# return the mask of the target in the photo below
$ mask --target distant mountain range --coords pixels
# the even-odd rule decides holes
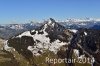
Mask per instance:
[[[42,23],[38,23],[30,22],[31,23],[21,24],[12,24],[0,25],[0,37],[4,39],[8,39],[15,35],[16,35],[25,31],[35,29],[40,26],[42,25]]]
[[[39,23],[41,22],[33,22],[31,21],[30,23],[20,24],[12,24],[0,25],[0,37],[6,39],[7,39],[13,36],[23,32],[29,30],[35,29],[39,27],[45,23],[49,21],[48,20],[46,21]],[[95,29],[100,30],[100,19],[97,19],[88,18],[84,19],[67,19],[64,21],[55,21],[58,23],[62,25],[66,28],[71,29],[87,28],[88,29]]]
[[[88,18],[84,19],[68,19],[65,21],[59,23],[61,24],[67,28],[72,29],[76,29],[83,28],[92,29],[90,28],[95,29],[100,29],[100,28],[95,27],[98,26],[100,26],[100,19],[97,19]]]

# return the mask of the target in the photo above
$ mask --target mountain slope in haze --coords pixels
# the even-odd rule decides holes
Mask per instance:
[[[29,22],[31,23],[19,24],[10,24],[4,25],[0,25],[0,37],[7,40],[8,39],[14,36],[19,34],[28,30],[30,30],[35,29],[43,24],[39,23]]]

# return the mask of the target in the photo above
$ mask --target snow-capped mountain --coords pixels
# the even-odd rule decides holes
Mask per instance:
[[[14,36],[5,42],[4,49],[7,51],[11,51],[12,48],[15,52],[16,51],[23,56],[30,62],[31,62],[33,57],[35,56],[36,57],[41,56],[47,52],[47,50],[53,53],[60,58],[72,58],[72,52],[74,52],[74,55],[78,58],[84,59],[82,58],[87,57],[88,57],[92,59],[94,61],[90,63],[95,66],[98,66],[93,64],[97,64],[98,64],[100,60],[99,59],[100,55],[99,46],[100,40],[99,36],[100,32],[99,30],[87,29],[83,29],[85,28],[76,30],[74,29],[67,29],[63,26],[56,22],[54,19],[50,18],[51,19],[38,28],[33,30],[27,31],[24,32],[19,34],[19,35]],[[43,64],[45,64],[44,62]],[[48,55],[49,57],[49,54]]]
[[[92,28],[93,29],[92,27],[96,26],[94,25],[99,25],[100,27],[100,19],[87,18],[83,19],[74,19],[70,18],[72,19],[67,19],[64,21],[63,21],[59,23],[67,28],[72,29],[86,28],[91,29]],[[93,28],[95,29],[97,28]],[[99,29],[100,29],[100,28],[99,27]]]
[[[4,28],[12,29],[19,30],[26,30],[24,29],[29,30],[39,27],[40,25],[41,27],[41,23],[36,22],[38,23],[34,22],[31,21],[30,23],[20,24],[11,24],[3,25]]]
[[[96,21],[100,21],[100,19],[98,18],[87,18],[81,19],[69,18],[70,19],[66,19],[65,22],[87,22]]]
[[[55,53],[57,53],[57,52],[60,48],[60,47],[64,45],[68,45],[70,42],[69,43],[70,39],[71,41],[72,35],[71,31],[67,30],[64,29],[66,28],[61,25],[57,23],[56,23],[54,19],[50,18],[50,20],[39,28],[35,30],[27,31],[24,32],[19,35],[16,36],[11,38],[12,39],[9,39],[7,43],[8,45],[9,46],[15,48],[15,50],[17,50],[20,54],[20,50],[21,52],[25,51],[24,52],[27,50],[32,52],[32,54],[38,56],[36,55],[40,55],[41,54],[37,52],[41,51],[42,52],[46,49]],[[20,46],[20,47],[17,46],[21,45]]]
[[[9,28],[17,30],[20,29],[24,29],[23,25],[19,24],[12,24],[8,25]]]

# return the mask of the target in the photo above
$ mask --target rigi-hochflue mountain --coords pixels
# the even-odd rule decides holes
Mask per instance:
[[[60,23],[51,18],[50,19],[40,26],[34,29],[23,32],[12,37],[5,41],[4,45],[3,50],[10,52],[13,50],[14,51],[16,51],[24,57],[28,62],[31,66],[42,66],[40,65],[47,66],[67,66],[73,66],[77,63],[70,63],[54,64],[49,62],[45,62],[45,60],[43,60],[47,57],[52,58],[62,58],[60,59],[69,58],[78,58],[84,59],[84,57],[89,58],[92,60],[90,64],[86,63],[82,64],[89,66],[89,65],[94,66],[99,66],[100,64],[100,59],[99,61],[100,53],[100,30],[86,28],[70,29],[67,28]]]

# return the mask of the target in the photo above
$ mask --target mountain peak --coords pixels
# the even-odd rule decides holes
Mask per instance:
[[[49,18],[49,20],[47,22],[48,25],[51,25],[55,23],[56,22],[53,18]]]
[[[52,32],[50,31],[55,32],[62,31],[66,28],[65,27],[56,22],[53,18],[50,18],[46,23],[39,28],[39,30],[42,30],[48,32]]]
[[[57,22],[52,18],[48,19],[52,22]]]

